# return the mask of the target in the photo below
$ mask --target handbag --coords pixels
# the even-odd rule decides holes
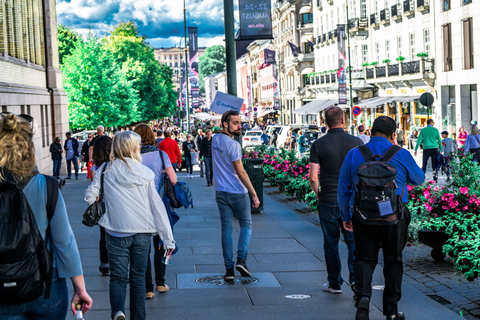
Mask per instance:
[[[106,168],[108,164],[108,161],[103,167],[100,180],[101,181],[99,199],[88,207],[85,211],[83,215],[82,223],[88,227],[92,227],[99,224],[98,222],[102,216],[106,211],[106,207],[103,201],[103,195],[104,173]]]
[[[163,186],[165,194],[165,195],[168,199],[170,203],[170,206],[174,208],[179,208],[182,206],[176,197],[175,188],[168,175],[166,172],[164,172],[163,177],[164,181],[163,182]],[[162,172],[165,171],[165,166],[164,161],[163,155],[162,151],[159,151],[162,162]]]
[[[191,159],[191,164],[194,165],[200,164],[199,163],[199,153],[195,151],[196,152],[192,152],[190,153]]]

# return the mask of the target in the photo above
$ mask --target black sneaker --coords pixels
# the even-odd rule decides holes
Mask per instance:
[[[109,267],[104,267],[100,266],[99,269],[100,273],[101,271],[102,276],[109,276],[110,272],[109,269]]]
[[[226,272],[224,278],[225,281],[231,281],[235,280],[234,269],[232,268],[228,268],[230,269],[226,269]]]
[[[355,282],[354,282],[350,285],[352,292],[353,290],[353,300],[356,302],[358,300],[355,289]]]
[[[355,320],[369,320],[369,310],[370,300],[367,296],[363,296],[358,299],[356,306],[357,308]]]
[[[389,320],[405,320],[405,315],[401,312],[399,312],[393,315],[390,315],[386,316],[386,319]]]
[[[71,179],[71,177],[67,177],[64,179]]]
[[[251,277],[251,273],[248,269],[247,267],[244,259],[238,258],[237,261],[235,268],[243,277]]]

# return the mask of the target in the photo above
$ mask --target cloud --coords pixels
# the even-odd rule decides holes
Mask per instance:
[[[58,22],[74,29],[83,34],[91,30],[94,34],[102,35],[109,32],[120,22],[125,22],[129,20],[136,22],[140,32],[148,37],[148,42],[154,46],[160,45],[165,46],[177,45],[180,38],[183,34],[183,3],[179,0],[57,0],[57,16]],[[223,36],[224,32],[223,7],[223,0],[202,0],[197,2],[193,0],[186,0],[187,26],[197,26],[199,35],[199,45],[206,45],[210,43],[222,43],[217,39]]]

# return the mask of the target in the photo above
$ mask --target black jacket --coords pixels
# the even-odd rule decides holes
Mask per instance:
[[[200,148],[200,152],[199,157],[201,158],[202,156],[208,158],[212,158],[212,142],[213,138],[209,140],[206,138],[205,137],[202,141]]]
[[[61,160],[62,158],[62,153],[58,150],[63,150],[62,147],[63,146],[59,143],[53,142],[50,146],[50,153],[51,151],[52,160]]]
[[[75,156],[77,157],[81,156],[79,154],[78,148],[79,150],[79,144],[77,139],[76,138],[72,138],[72,146],[74,153]],[[64,141],[64,148],[68,147],[67,146],[67,143],[68,139]]]
[[[82,146],[81,154],[84,158],[84,161],[87,162],[90,160],[89,157],[89,144],[88,140],[84,142]]]

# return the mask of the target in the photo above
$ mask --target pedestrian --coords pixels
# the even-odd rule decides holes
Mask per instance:
[[[298,143],[298,151],[301,159],[302,158],[305,156],[305,155],[307,143],[306,144],[306,139],[304,135],[302,130],[301,130],[297,133],[299,134]]]
[[[406,319],[402,312],[398,312],[397,304],[400,299],[403,270],[402,259],[402,251],[406,244],[408,227],[410,220],[410,214],[404,204],[408,201],[407,183],[417,185],[423,183],[425,177],[424,173],[418,166],[408,150],[401,149],[397,147],[397,151],[389,162],[397,170],[395,180],[397,187],[395,191],[404,213],[400,217],[398,223],[391,225],[368,225],[357,210],[351,211],[351,204],[354,199],[354,195],[358,190],[357,184],[359,180],[357,173],[359,165],[367,161],[357,147],[347,154],[341,169],[338,188],[338,200],[340,204],[344,227],[354,233],[355,247],[355,258],[354,263],[356,302],[357,311],[356,320],[369,320],[369,307],[372,290],[373,273],[377,263],[380,248],[382,248],[384,260],[384,267],[385,287],[383,293],[383,312],[387,320],[397,320]],[[387,116],[381,116],[375,119],[372,128],[372,138],[366,145],[373,155],[385,155],[395,141],[396,122]]]
[[[52,242],[46,247],[52,250],[53,262],[53,276],[48,299],[45,294],[31,301],[17,304],[0,304],[0,318],[5,319],[66,319],[68,306],[68,291],[66,278],[70,278],[73,286],[73,294],[70,307],[74,315],[76,314],[75,307],[79,303],[83,312],[87,313],[92,305],[92,300],[86,291],[81,260],[75,237],[72,231],[62,194],[59,189],[53,218],[48,222],[46,204],[48,192],[47,181],[48,177],[40,175],[36,171],[35,145],[33,141],[32,122],[33,118],[2,113],[0,119],[0,185],[4,188],[18,188],[22,189],[36,222],[39,231],[43,236],[43,241],[47,241],[47,231],[50,230]],[[7,219],[6,212],[2,212],[3,220]]]
[[[92,135],[88,133],[87,140],[83,143],[81,151],[82,166],[81,169],[83,172],[84,168],[85,163],[86,165],[88,170],[88,164],[90,159],[89,150],[89,145],[92,139]]]
[[[168,156],[173,168],[174,168],[175,172],[182,167],[182,159],[179,147],[177,142],[171,138],[171,131],[166,130],[164,133],[164,139],[159,145],[159,150],[164,151]]]
[[[348,248],[348,259],[349,283],[353,291],[355,281],[353,270],[354,249],[353,232],[346,230],[343,226],[337,195],[338,180],[341,167],[347,153],[352,149],[363,144],[360,139],[351,135],[344,131],[344,114],[341,108],[336,106],[328,108],[325,112],[326,123],[328,130],[326,134],[312,144],[310,155],[310,166],[309,183],[317,199],[317,207],[323,233],[324,243],[324,251],[328,277],[326,282],[323,286],[321,290],[332,293],[342,293],[341,285],[344,281],[341,275],[341,264],[338,247],[341,232],[342,233]]]
[[[289,151],[295,151],[296,149],[296,145],[297,145],[295,137],[293,136],[293,132],[291,129],[288,133],[288,136],[284,145],[284,149],[285,148]]]
[[[200,153],[199,157],[202,158],[203,156],[203,161],[205,165],[205,174],[207,182],[207,186],[211,186],[213,182],[213,170],[212,147],[212,132],[209,128],[206,132],[206,137],[202,140],[202,144],[200,149]]]
[[[184,152],[184,156],[186,164],[186,168],[187,176],[188,178],[193,179],[193,168],[191,156],[192,156],[192,152],[195,152],[196,147],[195,142],[191,139],[191,135],[187,133],[186,139],[187,140],[183,142],[182,147],[182,151]]]
[[[202,144],[202,142],[205,137],[202,129],[198,129],[197,134],[197,135],[195,138],[195,144],[198,149],[200,149]],[[204,167],[200,156],[199,158],[199,162],[198,164],[200,168],[200,177],[202,178],[204,175]]]
[[[79,144],[77,139],[72,137],[71,131],[66,133],[66,138],[67,138],[64,144],[64,148],[66,153],[67,167],[67,178],[65,179],[71,179],[71,170],[72,162],[74,167],[75,173],[75,178],[78,179],[79,169],[79,162],[78,164],[79,153],[78,148],[79,150]]]
[[[225,281],[232,281],[235,279],[234,268],[244,277],[250,277],[251,273],[246,266],[246,262],[252,229],[250,201],[248,194],[250,192],[252,199],[252,206],[256,208],[260,205],[258,197],[246,172],[243,167],[242,160],[242,150],[239,142],[234,140],[234,136],[239,137],[241,134],[241,119],[238,111],[228,111],[222,114],[221,122],[223,129],[221,133],[214,136],[212,141],[214,184],[217,205],[220,213],[222,233],[222,245],[224,261],[226,272],[224,278]],[[238,243],[237,260],[235,264],[234,261],[232,239],[233,221],[234,216],[239,221],[240,229],[240,233]]]
[[[434,123],[433,119],[427,119],[427,126],[420,131],[416,145],[414,155],[417,156],[417,150],[423,141],[423,160],[422,169],[426,174],[426,169],[429,158],[431,158],[431,162],[433,171],[433,178],[435,182],[438,180],[437,158],[442,147],[442,140],[440,136],[439,130],[434,127]]]
[[[158,148],[160,143],[164,140],[163,131],[159,129],[158,131],[157,129],[156,135],[157,133],[156,143],[156,147]]]
[[[141,147],[140,152],[142,160],[142,164],[146,166],[153,171],[155,175],[154,182],[155,187],[161,198],[168,214],[171,209],[171,207],[165,203],[164,194],[159,193],[165,189],[159,187],[163,185],[164,177],[166,173],[173,185],[177,183],[177,177],[168,157],[166,153],[157,149],[156,145],[155,136],[151,128],[145,124],[136,125],[135,132],[141,136]],[[164,293],[169,291],[169,287],[165,282],[166,264],[161,262],[165,253],[165,249],[158,235],[153,237],[154,255],[155,288],[157,292]],[[149,250],[146,274],[145,275],[146,299],[151,299],[155,296],[150,255],[151,249],[151,244]]]
[[[473,154],[473,159],[480,163],[480,137],[479,130],[477,126],[478,125],[472,125],[470,135],[468,135],[465,145],[464,152],[469,152]]]
[[[405,140],[406,135],[404,130],[403,129],[403,125],[401,124],[399,124],[399,126],[397,130],[397,138],[396,140],[399,146],[404,147],[406,138]],[[366,143],[365,141],[364,143]]]
[[[95,141],[94,150],[92,157],[93,164],[90,170],[91,181],[93,181],[95,176],[96,170],[106,163],[110,161],[111,148],[112,144],[112,139],[106,135],[103,135],[98,137]],[[106,244],[106,232],[104,227],[99,226],[100,230],[99,253],[100,251],[100,264],[99,269],[100,273],[104,276],[108,276],[110,274],[110,270],[107,247]]]
[[[53,163],[53,177],[60,179],[59,174],[60,176],[60,172],[62,160],[62,155],[63,151],[62,146],[60,142],[60,138],[56,137],[54,141],[50,146],[50,151]]]
[[[140,147],[142,137],[131,131],[119,132],[113,141],[111,157],[111,162],[103,164],[98,170],[103,170],[103,166],[108,166],[104,174],[103,197],[108,209],[98,222],[105,228],[108,254],[110,265],[110,294],[111,316],[113,320],[125,320],[125,300],[127,281],[130,288],[130,307],[131,319],[142,320],[146,318],[145,290],[145,277],[148,255],[152,234],[158,233],[163,242],[165,248],[170,255],[175,247],[175,243],[166,210],[154,184],[155,174],[147,167],[141,164]],[[94,203],[99,195],[101,174],[97,174],[85,193],[85,201],[89,204]]]
[[[263,145],[268,145],[268,143],[270,139],[268,135],[265,131],[262,131],[262,134],[260,138],[261,138],[262,144]]]
[[[277,147],[278,133],[276,129],[274,127],[272,135],[272,140],[271,144],[273,147]]]
[[[365,144],[369,142],[370,138],[369,136],[365,134],[365,127],[363,125],[359,125],[361,126],[358,126],[358,135],[357,137],[362,140],[363,143]]]
[[[93,138],[92,139],[89,144],[89,159],[92,159],[93,150],[95,141],[98,137],[104,135],[104,127],[100,125],[96,129],[97,133],[95,137]]]
[[[443,161],[444,161],[443,166],[445,173],[446,171],[447,178],[447,182],[451,181],[450,180],[450,170],[451,166],[450,163],[452,154],[455,154],[457,151],[457,147],[452,139],[448,137],[449,135],[447,131],[443,131],[441,134],[443,139],[442,141],[442,145]]]
[[[465,130],[464,126],[459,127],[459,131],[457,137],[457,141],[458,149],[464,150],[465,146],[468,136],[467,132]]]

